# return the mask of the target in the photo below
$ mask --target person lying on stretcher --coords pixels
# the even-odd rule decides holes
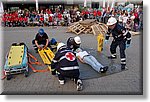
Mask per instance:
[[[85,63],[89,65],[95,70],[98,72],[103,73],[105,73],[107,71],[108,67],[109,66],[104,66],[95,59],[95,57],[87,53],[89,52],[85,51],[84,52],[81,48],[77,48],[79,49],[76,49],[75,53],[76,51],[76,57],[83,63]]]

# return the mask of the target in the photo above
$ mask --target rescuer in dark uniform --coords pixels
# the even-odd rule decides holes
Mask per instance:
[[[35,38],[32,42],[32,44],[34,45],[36,52],[39,48],[41,50],[43,48],[47,48],[49,45],[49,40],[48,35],[44,32],[44,28],[43,30],[42,28],[38,30],[38,33],[37,33]],[[43,47],[42,47],[39,45],[43,45]]]
[[[78,48],[80,47],[81,41],[80,37],[78,36],[74,37],[72,37],[68,38],[67,43],[67,47],[74,51]]]
[[[56,69],[58,77],[60,84],[64,84],[65,82],[65,78],[67,77],[73,79],[74,79],[74,80],[77,85],[77,89],[78,91],[82,90],[82,82],[79,78],[80,73],[79,70],[79,66],[75,55],[72,50],[68,49],[66,45],[63,43],[58,43],[57,50],[57,51],[53,60],[52,61],[51,68],[52,70],[51,69],[53,76],[55,73],[53,71],[55,71]]]
[[[117,23],[117,21],[114,17],[110,17],[108,20],[107,24],[108,26],[108,31],[106,35],[105,41],[105,45],[108,41],[110,36],[110,34],[112,34],[113,40],[110,46],[110,48],[111,56],[107,57],[110,59],[115,59],[117,58],[116,51],[117,46],[119,46],[120,50],[121,65],[121,69],[124,70],[125,70],[126,66],[126,58],[125,49],[129,47],[130,45],[131,39],[131,35],[128,30],[125,30],[127,29]]]
[[[51,52],[54,52],[55,53],[57,49],[57,42],[53,37],[49,42],[49,37],[48,36],[45,32],[44,29],[40,28],[38,31],[38,33],[36,35],[34,40],[32,40],[32,43],[34,46],[35,51],[38,52],[38,49],[42,50],[40,49],[44,49],[48,47],[53,51]]]

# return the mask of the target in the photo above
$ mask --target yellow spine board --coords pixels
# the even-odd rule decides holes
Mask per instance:
[[[45,64],[51,64],[51,63],[45,54],[43,48],[42,50],[38,50],[38,52],[44,63]]]
[[[48,48],[46,49],[44,49],[44,51],[50,59],[52,61],[54,57],[54,53]]]
[[[46,64],[51,64],[51,62],[54,57],[54,53],[48,48],[46,49],[38,50],[38,52],[42,59],[45,65]]]
[[[24,51],[24,45],[20,45],[22,46],[11,46],[10,51],[8,57],[8,66],[12,66],[21,65],[23,57]]]
[[[98,47],[97,45],[97,49],[100,53],[101,52],[103,48],[103,44],[104,38],[103,34],[99,34],[97,37]]]

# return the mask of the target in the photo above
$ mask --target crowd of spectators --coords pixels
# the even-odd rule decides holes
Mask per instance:
[[[13,11],[9,11],[5,10],[3,15],[2,18],[2,26],[7,27],[17,27],[22,26],[20,27],[33,26],[67,26],[74,22],[82,21],[86,19],[95,19],[99,22],[104,23],[106,24],[108,19],[112,16],[116,18],[118,20],[118,24],[119,23],[128,29],[134,31],[138,31],[143,29],[143,9],[141,8],[136,8],[130,11],[124,10],[120,10],[114,9],[110,11],[111,10],[103,9],[104,10],[97,9],[87,8],[89,9],[76,10],[72,9],[68,10],[62,10],[56,9],[53,11],[50,9],[48,9],[37,11],[34,10],[30,11],[26,9],[25,10],[21,10],[21,9]]]

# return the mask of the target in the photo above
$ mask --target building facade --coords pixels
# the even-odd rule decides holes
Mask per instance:
[[[3,8],[4,10],[19,9],[17,8],[22,9],[26,9],[24,8],[31,10],[36,10],[45,9],[47,8],[54,9],[59,7],[61,9],[73,9],[77,7],[78,8],[80,7],[78,6],[85,7],[97,8],[98,9],[99,7],[104,8],[108,7],[112,8],[116,5],[120,3],[124,4],[126,2],[130,1],[134,2],[143,1],[141,0],[2,0]]]
[[[50,8],[54,9],[58,7],[61,7],[63,9],[68,9],[77,7],[82,6],[82,7],[86,6],[87,7],[98,8],[103,5],[103,1],[106,1],[104,0],[4,0],[2,1],[4,10],[11,9],[16,9],[18,8],[23,9],[25,8],[30,9],[34,9],[38,10],[41,9]],[[85,3],[86,1],[86,5]]]

